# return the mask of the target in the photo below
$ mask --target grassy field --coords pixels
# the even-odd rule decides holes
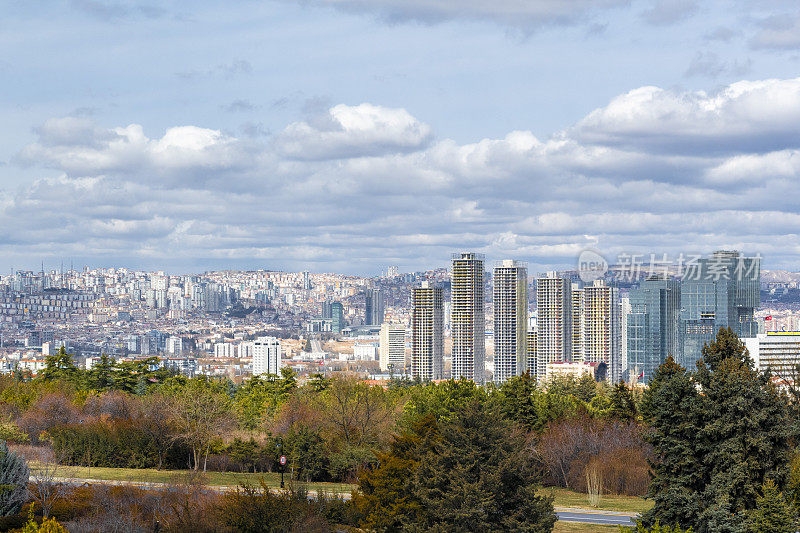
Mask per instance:
[[[619,526],[585,524],[572,522],[564,522],[558,521],[555,526],[552,533],[604,533],[619,532]]]
[[[640,513],[649,509],[652,505],[652,501],[638,497],[607,495],[603,495],[596,509],[603,510],[636,513]],[[569,491],[561,488],[543,488],[545,493],[554,495],[554,505],[563,507],[590,508],[587,494]]]
[[[185,470],[126,469],[121,468],[58,466],[55,476],[60,477],[70,477],[74,478],[157,483],[185,483],[194,475],[200,475],[205,484],[216,486],[237,486],[242,483],[247,483],[258,485],[261,479],[270,487],[280,487],[280,473],[271,473],[247,474],[228,472],[208,472],[204,474]],[[355,485],[340,483],[302,483],[294,481],[294,486],[327,493],[343,493],[348,494],[354,489]],[[32,473],[37,471],[37,464],[32,461],[31,466]],[[285,481],[288,487],[289,481],[289,476],[285,474]]]

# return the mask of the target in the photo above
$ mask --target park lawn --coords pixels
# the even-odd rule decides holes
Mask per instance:
[[[651,508],[654,503],[650,500],[646,500],[643,498],[634,496],[602,495],[599,504],[595,509],[602,510],[635,513],[641,513]],[[591,508],[587,494],[570,491],[562,488],[547,487],[542,489],[543,493],[554,496],[554,505],[558,507]]]
[[[620,532],[620,526],[587,524],[583,523],[569,522],[557,521],[552,532],[555,533],[603,533]]]
[[[262,478],[268,487],[279,488],[281,477],[280,473],[258,473],[214,472],[198,473],[188,470],[172,470],[138,469],[95,467],[59,466],[54,476],[87,479],[93,479],[113,481],[125,481],[174,484],[185,483],[195,475],[200,475],[203,482],[208,485],[215,486],[226,486],[235,487],[243,483],[248,483],[257,486]],[[321,492],[339,494],[348,494],[357,486],[343,483],[327,483],[319,482],[303,483],[294,481],[293,486]],[[37,462],[30,462],[31,471],[37,471]],[[288,488],[290,484],[289,476],[285,473],[285,483]]]

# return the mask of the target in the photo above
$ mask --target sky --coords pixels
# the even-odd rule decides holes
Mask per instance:
[[[0,13],[0,273],[60,265],[123,266],[179,272],[255,268],[376,275],[392,264],[406,272],[446,266],[452,252],[477,251],[492,260],[511,258],[528,261],[532,272],[574,266],[582,250],[596,250],[612,262],[622,254],[692,254],[726,248],[763,256],[765,268],[800,271],[800,4],[784,0],[172,0],[3,0]]]

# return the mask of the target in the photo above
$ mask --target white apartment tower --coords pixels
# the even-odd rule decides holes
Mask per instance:
[[[253,343],[253,352],[252,359],[253,375],[271,374],[278,375],[280,371],[281,363],[281,345],[280,340],[275,337],[258,337]]]
[[[527,267],[525,263],[512,260],[505,260],[495,265],[493,278],[494,334],[494,383],[501,384],[510,377],[523,374],[527,369],[527,338],[528,308]]]
[[[392,371],[398,373],[403,373],[405,369],[405,335],[406,331],[404,326],[398,324],[382,323],[380,334],[379,355],[380,369],[383,371]]]
[[[442,379],[444,346],[443,341],[443,325],[444,321],[443,306],[443,288],[434,286],[425,280],[420,287],[413,288],[412,335],[412,376],[423,381]]]
[[[621,307],[618,288],[609,286],[602,280],[595,280],[593,284],[580,289],[573,285],[572,290],[573,312],[573,334],[572,361],[584,363],[605,363],[607,367],[606,379],[616,382],[621,378],[622,368],[621,326],[622,324]]]
[[[455,379],[465,378],[481,385],[484,381],[485,347],[484,274],[484,255],[473,253],[461,253],[452,255],[451,288],[451,314],[452,360],[451,377]]]
[[[569,361],[572,355],[571,344],[572,301],[571,294],[571,284],[569,279],[558,277],[555,272],[548,272],[546,276],[537,278],[537,321],[538,331],[537,335],[536,374],[537,378],[545,378],[547,363],[559,361]]]

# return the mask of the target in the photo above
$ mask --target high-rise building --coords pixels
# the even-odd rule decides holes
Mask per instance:
[[[528,319],[527,338],[527,366],[526,370],[532,377],[536,376],[537,363],[536,365],[537,349],[538,321],[538,316],[536,312],[533,312]]]
[[[365,325],[375,325],[382,324],[384,319],[384,301],[382,291],[379,289],[365,289]]]
[[[484,255],[473,253],[461,253],[452,255],[451,290],[451,314],[452,360],[451,376],[456,379],[463,377],[480,384],[484,382],[485,348],[484,272]]]
[[[510,377],[524,373],[527,369],[527,347],[528,301],[527,264],[512,260],[504,260],[496,265],[493,272],[494,340],[494,382],[500,384]]]
[[[680,304],[681,300],[681,285],[679,281],[671,278],[665,274],[655,274],[640,283],[639,287],[629,292],[630,309],[626,319],[627,363],[629,376],[633,379],[638,379],[644,382],[648,382],[656,370],[670,354],[677,359],[682,354],[681,343]]]
[[[412,337],[412,376],[423,381],[441,379],[442,374],[444,346],[443,341],[443,289],[424,281],[420,287],[413,288]]]
[[[577,324],[573,321],[573,337],[579,344],[579,349],[572,348],[573,362],[606,364],[606,378],[616,382],[621,378],[622,365],[621,356],[621,311],[618,288],[609,286],[602,280],[595,280],[592,284],[580,289],[572,287],[572,302],[579,304],[579,311],[573,310],[573,317],[578,316]]]
[[[795,380],[797,366],[800,362],[800,331],[783,331],[781,332],[770,332],[758,334],[754,337],[743,339],[746,347],[758,370],[763,371],[769,370],[773,376],[794,382]]]
[[[331,331],[336,333],[340,333],[345,326],[343,304],[337,301],[330,304],[331,320]]]
[[[569,361],[572,355],[571,344],[572,301],[571,292],[571,284],[569,279],[558,277],[555,272],[548,272],[546,276],[537,279],[537,324],[538,328],[537,341],[536,376],[540,378],[545,378],[547,363],[562,361]]]
[[[391,371],[395,373],[404,373],[405,367],[405,335],[406,331],[404,326],[397,324],[384,323],[381,327],[380,335],[379,354],[379,362],[381,371]]]
[[[270,374],[278,375],[280,373],[281,361],[281,345],[280,340],[275,337],[258,337],[253,343],[253,352],[252,359],[253,375]]]
[[[693,370],[701,357],[702,347],[713,338],[721,327],[730,327],[740,338],[753,337],[758,333],[758,325],[754,319],[754,310],[760,306],[760,257],[744,257],[737,251],[716,251],[709,257],[686,263],[681,284],[681,314],[683,341],[683,354],[678,362],[685,368]]]

